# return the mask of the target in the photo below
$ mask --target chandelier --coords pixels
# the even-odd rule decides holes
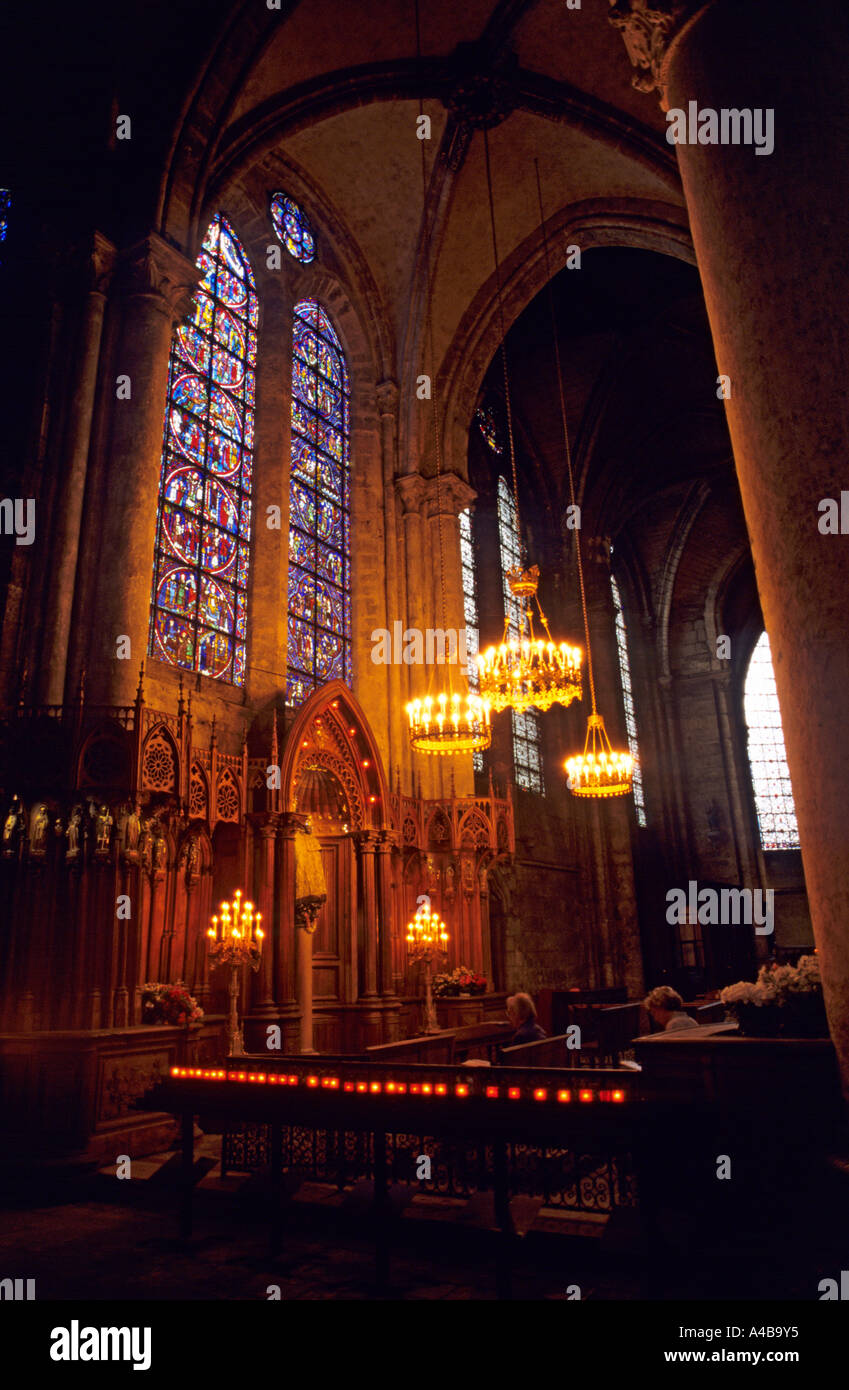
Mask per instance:
[[[613,752],[602,716],[594,712],[589,717],[583,754],[566,758],[564,766],[569,778],[567,784],[572,793],[577,796],[602,798],[629,794],[632,785],[633,761],[630,754]]]
[[[418,752],[441,755],[475,752],[489,747],[491,740],[490,705],[487,700],[471,692],[461,694],[452,690],[449,683],[449,690],[412,700],[406,707],[409,720],[409,734],[411,747]]]
[[[510,636],[511,614],[506,614],[502,644],[489,646],[478,657],[481,692],[496,713],[510,707],[520,713],[532,706],[544,712],[555,703],[566,705],[581,697],[581,649],[563,642],[555,643],[538,599],[539,568],[535,566],[525,571],[519,568],[508,571],[505,575],[510,592],[517,600],[520,614],[518,637]],[[532,598],[535,603],[547,640],[535,636]]]
[[[516,602],[515,608],[507,602],[502,643],[487,647],[478,657],[481,692],[496,713],[510,708],[519,713],[532,707],[545,711],[557,702],[567,706],[574,700],[581,698],[581,649],[562,641],[554,642],[538,598],[539,566],[524,569],[521,565],[505,573],[507,585]],[[495,268],[501,352],[516,528],[521,543],[518,483],[506,350],[501,273],[496,231],[488,133],[484,127],[484,147],[491,234]],[[532,599],[546,638],[535,637]]]
[[[578,580],[586,647],[588,683],[590,688],[591,706],[583,752],[566,759],[564,765],[568,775],[567,786],[575,797],[604,798],[625,795],[632,789],[633,763],[630,754],[613,751],[602,717],[597,710],[579,525],[574,533]],[[571,509],[572,516],[578,515],[566,413],[561,360],[538,163],[535,161],[541,228],[550,306]]]

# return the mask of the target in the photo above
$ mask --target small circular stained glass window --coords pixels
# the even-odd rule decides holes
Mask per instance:
[[[271,216],[276,234],[282,243],[293,257],[303,263],[310,263],[315,258],[315,237],[306,215],[291,198],[281,193],[277,193],[271,199]]]

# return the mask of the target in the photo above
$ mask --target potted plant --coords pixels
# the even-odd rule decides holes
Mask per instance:
[[[762,965],[755,982],[739,982],[722,990],[719,997],[737,1019],[741,1035],[761,1037],[824,1037],[828,1034],[818,957],[814,955],[801,956],[796,965]]]

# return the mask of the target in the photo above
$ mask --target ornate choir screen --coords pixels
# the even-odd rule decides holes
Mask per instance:
[[[214,723],[209,738],[198,740],[189,695],[172,714],[147,707],[141,681],[135,706],[111,709],[84,706],[21,708],[7,731],[7,747],[43,749],[41,763],[21,756],[11,772],[18,794],[5,818],[0,856],[0,888],[10,909],[12,941],[0,964],[5,1030],[134,1028],[142,1023],[141,987],[146,981],[184,981],[209,1017],[225,1013],[223,986],[209,971],[205,937],[214,905],[240,885],[273,927],[261,968],[242,1003],[248,1046],[261,1037],[268,1019],[281,1021],[286,1048],[297,1049],[299,1009],[295,976],[295,920],[291,891],[294,835],[308,814],[322,846],[329,892],[315,938],[314,985],[317,1047],[352,1051],[399,1036],[403,997],[418,987],[407,970],[403,931],[419,894],[427,891],[452,927],[452,966],[461,962],[491,979],[487,870],[514,852],[513,818],[509,799],[474,797],[427,801],[390,792],[373,736],[352,694],[340,681],[323,688],[289,716],[289,725],[253,728],[237,751],[220,748]],[[280,766],[280,784],[269,787],[268,765]],[[40,964],[48,956],[55,966],[47,977]]]

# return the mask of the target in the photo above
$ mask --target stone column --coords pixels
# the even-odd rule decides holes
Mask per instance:
[[[297,977],[298,1002],[300,1007],[300,1053],[314,1053],[313,1038],[313,930],[299,924],[296,928]]]
[[[426,543],[432,558],[432,583],[430,612],[426,624],[436,629],[445,627],[459,632],[465,625],[460,550],[459,513],[474,502],[477,493],[461,478],[452,473],[441,473],[438,488],[436,477],[427,479],[425,513],[427,522]],[[455,793],[460,796],[474,794],[473,758],[469,755],[433,759],[439,779],[431,794],[444,797]],[[451,677],[455,688],[462,693],[468,688],[468,681],[459,664],[459,660],[452,666]],[[437,666],[434,676],[435,688],[444,688],[447,683],[447,674],[444,668]],[[432,673],[428,667],[427,678]],[[442,594],[444,584],[444,605]]]
[[[286,1052],[295,1050],[301,1036],[298,1023],[301,1013],[299,1005],[301,994],[296,985],[296,952],[300,950],[296,937],[294,898],[295,868],[294,837],[303,820],[292,813],[282,813],[279,818],[278,838],[275,848],[275,861],[274,924],[271,943],[272,963],[272,996],[277,1002],[284,1033],[284,1048]],[[310,964],[312,952],[310,941],[309,948]],[[298,938],[305,933],[297,931]]]
[[[399,509],[396,491],[398,388],[394,381],[386,380],[378,384],[375,395],[380,419],[381,454],[383,467],[385,623],[391,633],[394,620],[404,620],[404,608],[402,578],[399,562]],[[404,768],[406,783],[411,767],[411,752],[407,735],[401,672],[401,666],[393,661],[387,668],[387,697],[389,713],[389,755],[386,765],[390,782],[392,767],[397,764]]]
[[[366,1001],[376,998],[378,991],[378,922],[375,869],[375,859],[379,836],[373,831],[357,831],[354,837],[357,849],[359,937],[364,965],[363,978],[364,989],[360,997]]]
[[[97,595],[89,655],[89,696],[95,701],[127,705],[132,704],[139,662],[146,652],[170,345],[174,327],[186,316],[200,273],[194,265],[153,232],[122,256],[118,276],[122,308],[121,328],[111,369],[116,377],[129,377],[130,399],[117,399],[117,384],[113,390]],[[116,659],[118,636],[130,637],[131,659]]]
[[[274,698],[286,681],[288,587],[293,315],[294,299],[285,276],[267,273],[259,285],[261,309],[257,364],[256,430],[253,475],[253,513],[251,566],[249,583],[248,698],[258,707]]]
[[[261,962],[255,987],[256,1005],[252,1011],[253,1017],[274,1017],[277,1013],[273,990],[274,940],[274,880],[276,820],[270,815],[259,828],[256,850],[256,885],[255,894],[257,906],[262,915],[262,928],[265,933]]]
[[[774,151],[758,155],[753,145],[677,144],[678,160],[720,373],[731,379],[727,415],[766,627],[769,633],[813,926],[823,974],[830,1025],[849,1097],[849,930],[845,886],[849,878],[849,845],[844,830],[849,810],[849,656],[845,611],[847,540],[818,530],[818,503],[846,489],[849,421],[843,384],[849,377],[849,321],[844,310],[849,294],[849,202],[842,192],[849,166],[849,109],[846,102],[849,34],[840,0],[822,0],[815,6],[774,5],[762,0],[718,0],[708,5],[619,0],[611,13],[639,70],[634,85],[660,89],[663,109],[736,109],[774,111]]]
[[[48,601],[46,607],[38,699],[48,704],[61,704],[64,696],[65,674],[81,525],[106,297],[116,254],[114,246],[96,231],[86,256],[85,275],[86,291],[82,306],[63,455],[63,475],[57,507],[57,526],[53,546],[53,560]]]
[[[393,831],[383,830],[379,835],[377,846],[377,872],[378,884],[380,993],[387,999],[395,1003],[395,992],[393,974],[393,940],[394,932],[393,909],[393,879],[392,856],[395,845]]]

